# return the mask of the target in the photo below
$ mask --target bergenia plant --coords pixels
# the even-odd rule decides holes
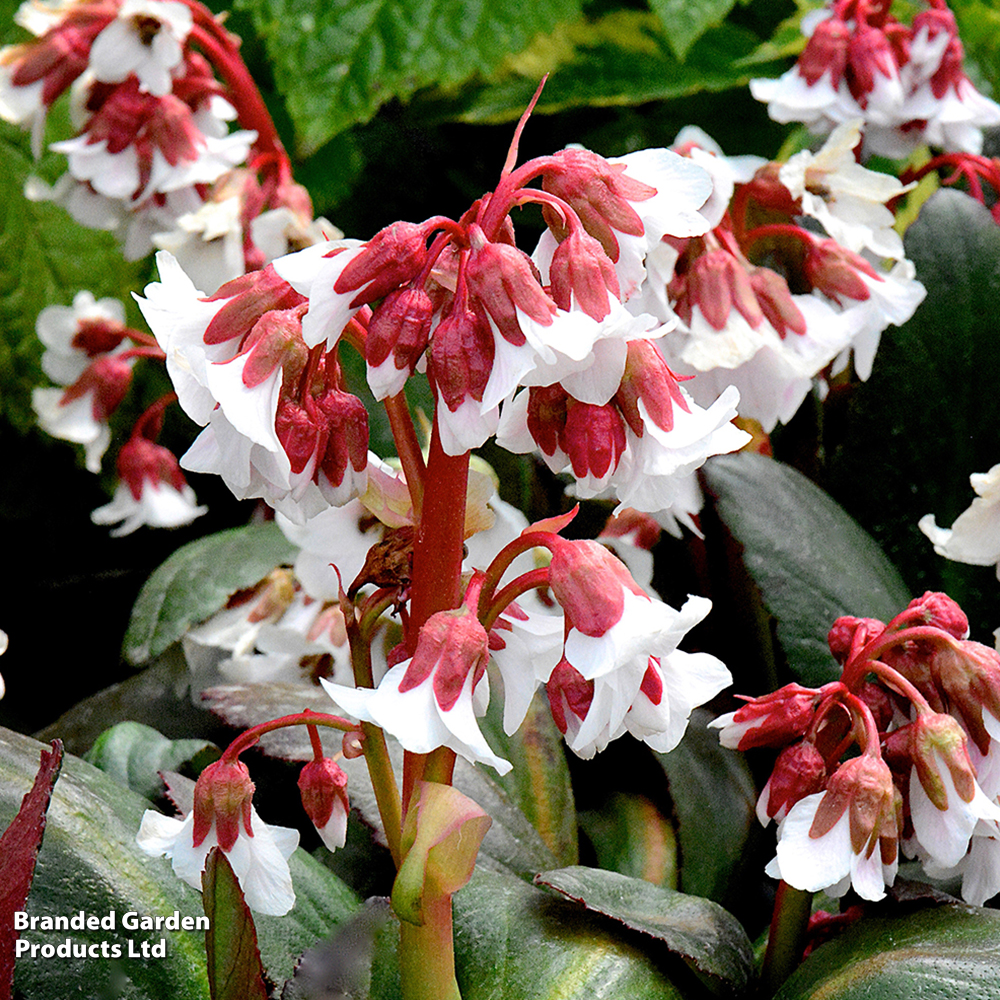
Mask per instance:
[[[21,33],[0,52],[0,119],[23,133],[23,204],[127,262],[131,298],[61,284],[33,315],[31,406],[38,429],[73,444],[112,496],[88,515],[116,539],[170,527],[186,541],[141,589],[124,644],[139,694],[104,696],[66,716],[88,759],[144,797],[126,801],[69,762],[59,785],[130,832],[105,841],[117,898],[148,884],[209,916],[203,967],[142,966],[143,996],[169,981],[211,996],[401,996],[408,1000],[534,996],[813,996],[848,968],[891,965],[870,916],[940,957],[941,980],[982,975],[948,965],[958,920],[995,942],[990,904],[1000,890],[1000,653],[969,638],[989,625],[982,593],[937,557],[1000,566],[997,472],[969,442],[1000,412],[971,387],[995,375],[982,335],[1000,304],[990,263],[973,310],[968,276],[936,244],[1000,264],[1000,167],[987,130],[1000,124],[984,59],[965,60],[961,8],[929,0],[905,17],[883,0],[837,0],[779,23],[776,11],[635,9],[476,12],[457,0],[438,19],[412,0],[389,30],[363,12],[244,4],[267,58],[196,0],[27,0],[13,16]],[[721,113],[661,134],[680,106],[622,128],[548,129],[555,111],[690,96],[715,71],[751,126]],[[422,157],[418,141],[386,152],[383,127],[408,115],[503,120],[503,141],[450,148],[428,181],[417,164],[386,185],[379,161]],[[102,879],[80,879],[89,898],[45,885],[22,905],[88,912]],[[59,841],[70,860],[39,867],[38,880],[81,860],[94,832]],[[46,967],[16,968],[25,997],[56,988]],[[976,500],[930,488],[933,472],[958,484],[971,473]],[[693,84],[649,85],[646,58]],[[33,951],[31,920],[2,961]],[[890,490],[895,450],[911,481]],[[460,70],[444,36],[470,47]],[[876,544],[908,562],[906,582]],[[133,706],[127,717],[102,718],[107,704]],[[346,234],[315,213],[314,201],[344,223]],[[944,325],[956,346],[929,350]],[[954,428],[946,458],[927,459]]]

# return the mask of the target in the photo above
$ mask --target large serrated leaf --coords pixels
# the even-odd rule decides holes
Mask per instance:
[[[760,66],[754,74],[736,64],[761,42],[757,35],[728,23],[709,30],[693,44],[682,64],[675,55],[665,29],[656,15],[645,11],[617,10],[598,18],[562,24],[549,34],[537,37],[529,48],[506,61],[494,80],[488,83],[467,85],[457,95],[446,91],[422,96],[420,111],[442,119],[455,118],[470,122],[498,122],[517,119],[529,102],[543,74],[551,73],[536,109],[536,114],[549,114],[569,108],[592,106],[628,106],[655,100],[667,100],[706,91],[720,91],[744,85],[751,76],[768,70]]]
[[[986,471],[1000,459],[996,430],[1000,422],[1000,395],[996,390],[1000,361],[1000,338],[995,334],[1000,307],[1000,230],[987,209],[959,191],[942,189],[929,198],[905,238],[906,250],[929,294],[906,326],[884,333],[870,379],[851,391],[847,432],[832,462],[830,491],[868,528],[918,594],[927,589],[947,591],[969,615],[974,639],[996,627],[996,579],[992,568],[966,566],[940,558],[916,525],[923,514],[934,513],[938,524],[947,527],[974,499],[968,476]]]
[[[769,612],[777,621],[777,635],[794,678],[813,687],[837,678],[841,671],[830,654],[825,637],[836,618],[844,614],[888,620],[906,606],[911,596],[900,575],[869,535],[828,495],[791,467],[757,454],[743,453],[710,459],[704,468],[704,481],[719,518],[742,549],[742,559]]]
[[[575,866],[538,874],[535,882],[658,941],[680,956],[711,986],[720,992],[739,994],[747,989],[753,973],[753,958],[751,944],[738,920],[719,905],[706,899],[651,885],[645,881],[598,869]]]
[[[124,656],[132,663],[139,664],[159,654],[182,636],[189,626],[206,618],[220,609],[235,591],[254,585],[278,565],[291,562],[298,549],[283,536],[276,522],[253,524],[217,533],[188,544],[179,549],[155,571],[143,587],[136,601],[123,645]]]
[[[552,0],[544,4],[525,4],[512,0],[471,4],[463,0],[374,0],[363,4],[317,0],[240,0],[239,7],[249,11],[273,61],[276,83],[285,96],[302,152],[311,152],[348,126],[369,120],[381,105],[395,98],[406,99],[419,88],[434,85],[453,86],[477,75],[488,79],[504,55],[522,50],[535,35],[580,15],[580,0]]]
[[[120,784],[151,800],[158,797],[163,786],[157,774],[161,771],[178,771],[183,765],[204,752],[203,766],[219,756],[219,750],[205,740],[192,739],[170,740],[153,728],[134,721],[126,721],[117,724],[101,734],[84,758]]]
[[[163,996],[196,998],[208,996],[203,935],[192,931],[122,930],[120,919],[126,911],[146,916],[203,916],[201,895],[176,878],[167,859],[147,857],[136,845],[135,838],[147,801],[117,784],[86,762],[67,755],[49,807],[45,836],[27,905],[28,915],[73,915],[80,911],[103,918],[114,910],[116,930],[73,930],[72,937],[79,943],[117,943],[123,948],[123,960],[87,957],[22,960],[16,968],[16,984],[26,1000],[51,1000],[56,997],[109,995],[134,1000]],[[289,976],[300,953],[357,910],[357,898],[324,868],[299,849],[289,861],[297,897],[295,908],[284,918],[257,916],[257,927],[264,964],[276,980]],[[42,744],[10,731],[0,729],[0,823],[7,824],[16,812],[23,792],[31,785]],[[158,943],[163,938],[168,942],[166,958],[128,958],[128,941]],[[37,944],[64,944],[67,931],[25,930],[21,938]]]
[[[720,745],[716,731],[707,728],[708,712],[700,709],[693,713],[685,736],[672,752],[655,754],[666,774],[677,820],[680,849],[680,887],[687,893],[726,903],[737,888],[746,858],[746,844],[756,825],[755,813],[756,791],[745,759]]]
[[[867,917],[841,936],[816,950],[776,994],[775,1000],[911,1000],[917,997],[938,1000],[998,1000],[1000,991],[997,969],[1000,962],[1000,913],[956,904],[923,909],[898,919]]]
[[[650,0],[650,5],[663,24],[670,46],[678,59],[683,60],[690,47],[711,27],[719,25],[733,7],[735,0]]]
[[[463,1000],[652,1000],[681,1000],[682,994],[627,930],[617,934],[608,920],[581,912],[578,906],[549,895],[509,874],[477,868],[470,882],[454,896],[456,973]]]

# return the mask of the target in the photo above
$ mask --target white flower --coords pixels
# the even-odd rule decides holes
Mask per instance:
[[[778,828],[777,855],[767,867],[767,874],[781,879],[796,888],[812,892],[823,890],[833,897],[841,897],[851,886],[863,899],[876,900],[885,897],[885,885],[892,885],[898,866],[898,855],[888,864],[884,864],[878,842],[870,852],[867,844],[856,854],[852,845],[850,807],[846,808],[834,825],[821,836],[814,837],[810,834],[820,802],[826,793],[820,792],[805,797],[794,804]]]
[[[919,528],[932,542],[937,554],[956,561],[978,565],[997,564],[997,572],[1000,579],[1000,465],[995,465],[986,473],[975,473],[969,478],[976,495],[969,508],[960,514],[950,529],[937,527],[934,514],[926,514],[919,522]]]
[[[183,46],[193,22],[191,10],[182,3],[165,0],[124,0],[116,17],[95,39],[89,53],[89,66],[97,80],[110,83],[122,82],[132,73],[136,74],[142,90],[161,96],[168,94],[173,87],[172,72],[183,65]]]
[[[193,489],[186,484],[179,489],[170,483],[162,480],[154,481],[147,478],[142,480],[141,496],[137,499],[132,490],[124,481],[118,484],[111,502],[96,509],[91,514],[92,522],[99,525],[123,522],[111,531],[112,537],[120,537],[133,532],[143,526],[171,528],[185,525],[207,512],[207,507],[198,505]]]
[[[251,806],[249,822],[254,836],[247,836],[242,827],[234,845],[226,854],[250,908],[260,913],[281,916],[290,911],[296,902],[288,862],[298,844],[299,834],[297,830],[265,824]],[[193,844],[194,812],[183,819],[165,816],[153,810],[146,810],[136,839],[141,849],[151,856],[165,856],[171,859],[174,873],[195,889],[201,890],[201,878],[209,851],[219,845],[214,822],[206,839],[196,848]]]
[[[111,439],[110,428],[106,422],[95,417],[95,388],[64,402],[65,390],[58,388],[35,388],[32,392],[32,405],[36,412],[40,426],[53,437],[83,445],[87,470],[96,474],[100,472],[102,459]]]
[[[36,333],[46,349],[41,362],[42,370],[55,382],[61,385],[70,385],[80,377],[92,361],[85,350],[74,341],[86,328],[102,327],[115,332],[123,326],[125,318],[124,306],[121,301],[111,298],[96,300],[91,292],[84,290],[76,293],[72,306],[53,305],[45,307],[39,314],[36,321]]]

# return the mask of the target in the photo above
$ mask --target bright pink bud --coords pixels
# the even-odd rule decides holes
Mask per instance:
[[[920,598],[912,599],[906,608],[920,612],[920,620],[916,621],[907,615],[908,624],[922,624],[934,626],[947,632],[955,638],[961,640],[967,639],[970,631],[968,618],[959,605],[945,593],[927,591]]]
[[[847,23],[835,16],[826,19],[816,26],[797,62],[798,73],[805,79],[809,86],[813,86],[825,72],[829,72],[831,86],[836,90],[844,73],[847,62],[851,33]]]
[[[764,316],[783,340],[789,330],[802,337],[807,331],[807,326],[804,316],[794,301],[785,279],[774,271],[759,267],[750,272],[750,283]]]
[[[555,668],[546,684],[546,690],[553,718],[561,732],[565,735],[571,726],[576,729],[589,712],[594,692],[595,682],[586,680],[564,657]]]
[[[687,308],[692,310],[697,305],[708,323],[716,330],[723,330],[729,321],[730,312],[735,308],[754,330],[760,325],[763,315],[748,274],[746,268],[727,251],[720,249],[707,252],[696,257],[686,276]]]
[[[645,201],[657,193],[655,188],[627,176],[625,164],[613,164],[591,151],[566,149],[548,158],[550,165],[543,175],[543,188],[567,202],[576,213],[588,233],[599,241],[608,257],[614,262],[618,261],[619,249],[615,231],[635,236],[644,234],[643,223],[631,203]],[[551,209],[543,209],[548,225],[561,240],[568,232],[557,213]]]
[[[830,239],[814,241],[804,260],[804,272],[807,279],[815,288],[832,298],[842,296],[861,301],[867,300],[870,296],[870,291],[861,274],[877,280],[883,280],[865,259]]]
[[[372,368],[379,367],[392,353],[397,370],[408,369],[412,371],[419,357],[427,345],[434,309],[430,297],[423,288],[403,288],[390,293],[374,311],[369,325],[365,347],[367,364]]]
[[[76,381],[66,389],[60,400],[60,405],[65,405],[83,396],[88,392],[93,391],[92,411],[95,421],[105,421],[118,407],[129,389],[132,377],[132,367],[130,361],[114,355],[103,355],[90,364]]]
[[[896,857],[899,830],[895,791],[890,770],[881,757],[865,753],[842,764],[827,783],[827,790],[817,809],[809,836],[818,839],[834,827],[843,814],[849,808],[849,824],[853,854],[869,856],[879,844],[883,863],[890,864]]]
[[[582,403],[570,397],[567,408],[567,417],[559,441],[560,447],[570,459],[574,475],[580,479],[591,476],[599,480],[617,467],[626,446],[625,426],[620,413],[612,403],[600,405]]]
[[[450,410],[454,413],[468,397],[481,401],[493,367],[495,347],[493,334],[485,318],[456,302],[451,311],[434,330],[427,361],[427,373]]]
[[[181,470],[176,456],[168,449],[140,436],[132,436],[122,447],[117,458],[117,468],[120,479],[126,484],[136,501],[141,500],[144,482],[158,483],[163,482],[170,484],[175,490],[180,491],[186,484],[186,480]]]
[[[477,299],[496,324],[503,337],[515,347],[525,344],[525,337],[519,326],[516,309],[520,310],[542,325],[551,325],[557,306],[542,288],[535,266],[529,257],[517,248],[505,243],[487,242],[479,227],[473,226],[471,233],[473,248],[468,258],[466,276],[470,295]]]
[[[828,643],[832,654],[840,664],[844,664],[853,652],[859,649],[885,630],[885,624],[879,620],[867,618],[859,618],[852,616],[841,616],[835,621],[828,634]]]
[[[823,790],[826,782],[827,771],[824,757],[812,742],[805,740],[786,747],[779,754],[758,805],[758,817],[764,822],[765,818],[782,820],[794,804],[806,796]]]
[[[561,435],[566,423],[569,394],[558,384],[546,387],[530,387],[527,413],[527,427],[534,440],[544,454],[551,456],[559,449]]]
[[[644,433],[644,421],[638,406],[639,399],[643,402],[648,418],[665,432],[669,432],[674,427],[674,406],[689,413],[689,406],[680,389],[678,379],[669,368],[655,344],[647,340],[634,340],[628,343],[626,365],[620,385],[614,400],[632,431],[640,438]]]
[[[624,594],[626,590],[641,596],[646,596],[633,579],[625,565],[602,545],[592,540],[569,541],[554,535],[550,567],[550,585],[553,595],[565,612],[567,624],[587,636],[602,636],[621,619],[624,608]]]
[[[248,388],[252,389],[267,380],[279,367],[283,369],[282,377],[285,384],[295,385],[305,368],[308,358],[308,350],[301,336],[301,320],[308,306],[302,305],[290,309],[268,311],[256,322],[242,345],[242,351],[248,354],[242,373],[242,382]]]
[[[473,676],[473,690],[484,673],[488,659],[488,636],[475,614],[465,606],[457,609],[432,614],[420,629],[414,654],[399,686],[399,692],[404,693],[424,682],[433,672],[433,690],[438,704],[444,712],[450,709],[457,703],[470,672]]]
[[[849,42],[849,65],[847,75],[848,85],[852,95],[862,108],[867,107],[869,97],[876,86],[875,75],[890,79],[898,79],[898,71],[892,46],[883,31],[863,23],[858,25]]]
[[[350,309],[379,299],[414,279],[422,270],[427,258],[426,238],[427,234],[424,226],[400,221],[382,229],[369,240],[364,248],[343,270],[334,283],[334,291],[339,294],[361,289],[350,303]]]
[[[357,474],[367,468],[369,431],[367,410],[360,400],[349,393],[335,389],[330,389],[316,399],[316,404],[325,416],[328,422],[329,434],[324,453],[320,458],[318,469],[334,487],[339,487],[343,481],[349,464]]]
[[[729,748],[743,750],[753,747],[782,747],[802,737],[812,723],[817,705],[822,695],[822,690],[807,688],[795,683],[791,683],[769,694],[751,699],[729,717],[721,717],[712,725],[721,729],[720,742]]]
[[[579,308],[596,321],[601,321],[610,311],[609,293],[620,300],[620,292],[618,278],[613,264],[598,241],[580,229],[572,232],[560,242],[553,255],[549,270],[552,295],[558,307],[569,312],[574,298]]]
[[[290,285],[278,276],[271,264],[262,270],[238,277],[224,284],[204,301],[228,300],[221,307],[206,328],[203,339],[206,344],[218,344],[246,336],[264,314],[270,311],[289,309],[307,303],[306,298],[296,293]]]
[[[228,762],[223,758],[208,766],[201,774],[194,788],[194,821],[193,826],[194,846],[198,847],[209,834],[214,823],[219,847],[226,852],[231,850],[239,835],[241,819],[246,834],[252,837],[251,820],[251,808],[254,785],[244,764],[238,761]]]
[[[303,767],[298,780],[298,785],[304,809],[326,846],[331,850],[345,846],[347,821],[350,806],[346,790],[347,775],[333,759],[322,757],[311,761]]]

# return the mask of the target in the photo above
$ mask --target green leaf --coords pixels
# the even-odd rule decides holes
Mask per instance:
[[[80,912],[106,918],[114,910],[114,930],[72,930],[71,935],[77,943],[120,945],[122,959],[97,957],[23,960],[17,964],[16,986],[27,1000],[50,1000],[54,997],[113,996],[136,1000],[165,996],[192,998],[208,996],[203,934],[194,931],[132,930],[122,928],[121,919],[127,911],[143,917],[203,917],[201,895],[176,878],[167,859],[147,857],[134,842],[147,802],[84,761],[67,755],[49,807],[46,831],[27,905],[28,915],[72,915]],[[288,978],[300,953],[358,909],[355,895],[301,849],[289,860],[297,898],[295,907],[285,918],[258,916],[258,932],[264,963],[275,979]],[[0,728],[0,823],[7,824],[17,811],[22,794],[32,783],[42,745],[24,736]],[[65,944],[67,931],[24,930],[22,938],[36,944]],[[154,945],[166,940],[165,958],[128,957],[129,940],[139,952],[143,943]]]
[[[973,499],[969,474],[987,471],[1000,457],[995,429],[1000,423],[1000,396],[995,389],[1000,365],[1000,342],[995,333],[1000,307],[1000,229],[984,207],[958,191],[941,189],[928,199],[905,238],[906,250],[929,293],[910,321],[900,329],[890,329],[883,335],[870,380],[851,389],[848,430],[832,462],[830,490],[872,533],[918,595],[926,589],[947,591],[969,613],[974,639],[995,628],[996,578],[992,568],[967,566],[939,558],[916,524],[923,515],[933,512],[939,525],[948,527]]]
[[[694,711],[682,742],[668,754],[655,754],[667,776],[677,822],[680,847],[680,885],[684,892],[724,903],[738,890],[749,836],[756,828],[754,783],[743,757],[721,746],[716,731],[707,728],[709,713],[701,709]]]
[[[494,750],[514,765],[512,770],[496,779],[514,803],[530,821],[561,865],[573,864],[578,860],[577,820],[573,794],[563,741],[542,694],[537,693],[522,724],[513,736],[507,737],[502,728],[502,701],[498,698],[491,699],[486,715],[479,723]]]
[[[528,104],[543,74],[551,74],[534,113],[551,114],[569,108],[595,106],[629,106],[656,100],[667,100],[706,91],[720,91],[744,85],[751,76],[767,73],[767,67],[757,66],[752,74],[735,63],[758,45],[760,39],[752,33],[728,23],[707,31],[689,50],[683,64],[677,59],[661,22],[653,13],[619,9],[600,18],[560,24],[550,34],[538,36],[526,50],[506,60],[500,73],[488,83],[472,83],[454,94],[443,90],[422,96],[418,110],[437,119],[457,118],[469,122],[499,122],[517,119]]]
[[[899,918],[865,917],[833,941],[818,948],[779,990],[774,1000],[911,1000],[919,998],[998,1000],[1000,994],[997,970],[1000,959],[1000,913],[956,904],[922,909]]]
[[[888,619],[906,606],[911,596],[899,574],[869,535],[828,495],[791,467],[757,454],[744,453],[711,459],[704,468],[704,479],[716,513],[742,551],[742,561],[770,614],[777,620],[777,635],[791,672],[803,684],[816,686],[838,678],[840,670],[829,652],[825,637],[836,618],[842,615]]]
[[[535,35],[580,15],[580,0],[552,0],[543,4],[524,4],[516,0],[496,0],[489,4],[470,4],[462,0],[376,0],[361,4],[340,0],[331,4],[322,0],[240,0],[239,6],[249,12],[273,62],[276,83],[284,95],[303,152],[311,152],[352,124],[367,121],[381,105],[395,98],[406,99],[419,88],[433,85],[453,86],[476,76],[488,79],[505,54],[522,50]]]
[[[650,0],[650,6],[660,19],[666,31],[669,43],[678,60],[683,60],[691,45],[709,29],[722,23],[734,4],[736,0]]]
[[[233,593],[258,582],[277,566],[292,561],[297,550],[284,536],[275,522],[254,524],[217,533],[188,544],[179,549],[156,570],[143,587],[136,601],[123,645],[124,656],[132,663],[139,664],[161,653],[172,643],[178,640],[191,625],[207,618],[223,607]]]
[[[28,176],[39,171],[31,155],[28,134],[5,122],[0,122],[0,161],[5,167],[0,173],[0,369],[4,374],[0,403],[0,416],[24,431],[35,422],[30,400],[32,386],[49,384],[39,367],[42,347],[34,331],[38,313],[49,304],[70,304],[76,292],[87,288],[99,298],[107,295],[128,301],[129,291],[138,285],[146,266],[142,262],[126,264],[113,234],[84,229],[53,203],[27,201],[22,191]]]
[[[536,877],[535,882],[641,933],[663,942],[709,984],[717,989],[742,994],[748,987],[753,971],[752,946],[738,920],[719,905],[709,900],[651,885],[645,881],[598,869],[577,866],[542,873]]]
[[[674,828],[653,801],[645,796],[615,791],[600,808],[581,812],[579,818],[581,827],[593,847],[598,865],[603,868],[672,889],[677,886],[678,846]]]
[[[102,733],[84,758],[120,784],[151,800],[158,797],[163,786],[158,771],[178,771],[193,758],[203,755],[199,761],[203,766],[220,756],[218,749],[206,741],[195,739],[170,740],[151,727],[132,721],[124,721]]]
[[[215,846],[209,853],[202,876],[203,898],[206,915],[210,922],[206,937],[207,968],[211,1000],[265,1000],[268,996],[254,922],[237,879],[225,854]]]
[[[549,1000],[680,1000],[682,994],[662,968],[627,931],[619,931],[602,917],[581,912],[578,906],[553,897],[509,874],[478,868],[469,884],[454,895],[456,975],[463,1000]]]

